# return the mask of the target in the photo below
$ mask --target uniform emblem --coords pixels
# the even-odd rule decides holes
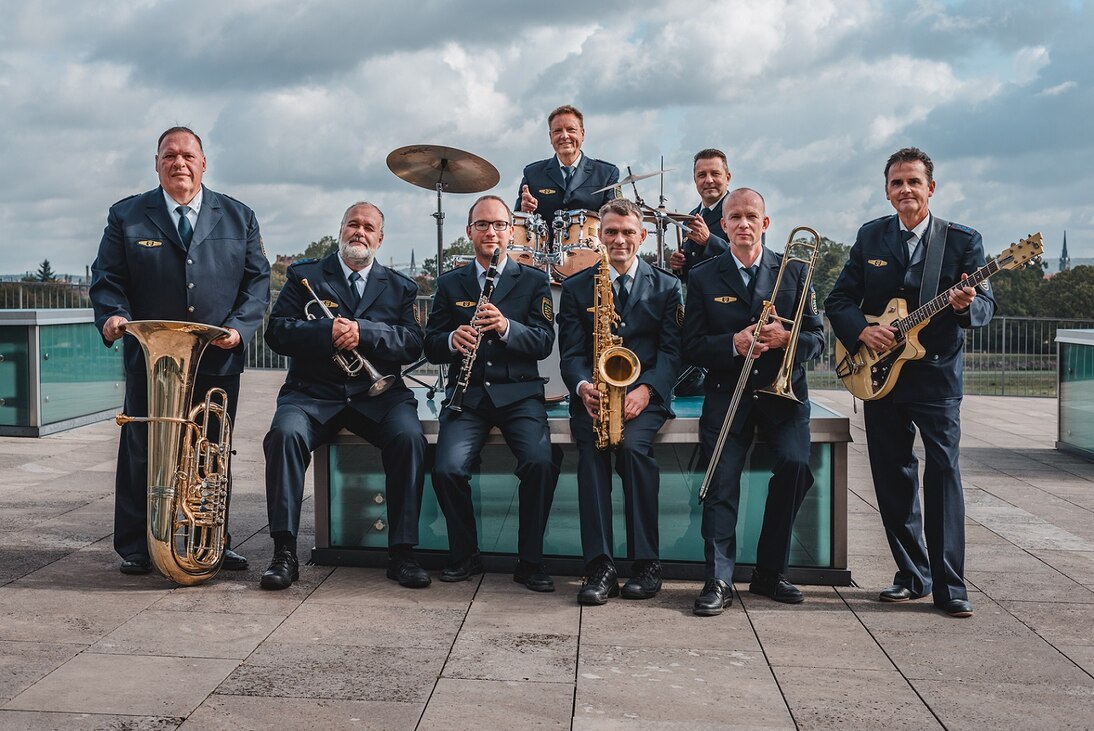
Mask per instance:
[[[734,302],[738,300],[738,298],[734,296],[730,296],[721,296],[713,298],[713,301],[719,303],[730,303]]]
[[[978,286],[982,292],[989,295],[991,291],[989,282],[987,280],[983,280]]]
[[[454,304],[458,307],[465,308],[473,308],[478,304],[474,301],[458,301]]]
[[[883,267],[888,265],[888,261],[881,259],[872,259],[867,262],[873,266],[878,267]]]
[[[550,297],[543,297],[541,303],[541,312],[544,318],[549,322],[553,322],[553,303]]]
[[[553,195],[559,192],[555,189],[549,188],[538,189],[538,193],[545,195]]]
[[[141,240],[137,242],[138,247],[139,246],[150,248],[158,247],[162,246],[162,242],[157,240]]]
[[[684,307],[681,303],[676,306],[676,322],[679,327],[683,327],[684,321]]]
[[[264,243],[261,237],[260,236],[259,241],[260,249],[264,257],[268,258],[266,251],[264,247]]]
[[[810,296],[810,300],[811,314],[815,315],[819,314],[818,304],[817,299],[816,291],[811,289]]]

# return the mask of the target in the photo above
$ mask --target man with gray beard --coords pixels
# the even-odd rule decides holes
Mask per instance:
[[[425,588],[431,580],[411,552],[418,539],[418,525],[422,497],[426,441],[417,414],[417,401],[399,376],[402,365],[416,361],[423,351],[423,331],[413,315],[418,286],[409,278],[374,261],[383,239],[383,213],[372,203],[358,201],[345,211],[339,234],[339,251],[324,258],[298,261],[288,268],[287,280],[271,313],[264,339],[273,350],[290,357],[289,373],[278,397],[276,413],[264,442],[269,529],[274,542],[274,558],[259,582],[264,589],[286,589],[298,578],[297,540],[305,476],[314,449],[333,440],[343,427],[381,449],[386,478],[389,555],[387,576],[408,588]],[[382,374],[395,376],[394,384],[382,393],[369,397],[370,379],[363,373],[352,377],[333,357],[356,350]],[[304,279],[335,317],[324,317],[304,283]]]

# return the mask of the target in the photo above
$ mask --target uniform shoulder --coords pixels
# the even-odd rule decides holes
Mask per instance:
[[[460,274],[462,267],[449,269],[438,276],[436,280],[438,288],[451,282]]]
[[[976,230],[971,227],[967,226],[963,224],[953,222],[949,222],[948,226],[950,230],[954,230],[970,235],[970,236],[975,235],[978,233]]]
[[[298,267],[303,267],[307,265],[315,263],[320,260],[314,258],[308,257],[298,259],[289,264],[289,268],[294,269]]]
[[[529,163],[524,168],[524,173],[526,177],[529,172],[537,173],[543,170],[554,158],[546,158],[548,159],[539,160]]]
[[[396,282],[401,280],[404,285],[411,286],[417,289],[417,282],[412,278],[403,272],[387,267],[383,267],[389,272],[396,277]]]
[[[864,223],[860,228],[862,230],[872,229],[882,227],[892,218],[892,215],[886,215]]]
[[[711,271],[710,266],[715,262],[719,260],[721,255],[705,258],[692,266],[689,271],[689,275],[694,272],[702,272],[706,267],[705,271]]]
[[[110,207],[114,207],[131,201],[145,194],[143,193],[134,193],[116,201]]]
[[[541,279],[549,282],[549,276],[542,270],[535,267],[518,262],[510,258],[510,264],[516,264],[520,273],[525,274],[523,273],[531,274],[534,279]]]
[[[664,278],[669,278],[673,280],[677,280],[679,279],[675,273],[670,270],[651,263],[651,269],[661,277]]]
[[[214,194],[231,205],[237,206],[248,211],[252,210],[248,205],[229,195],[218,191],[212,191],[207,189],[207,192]]]

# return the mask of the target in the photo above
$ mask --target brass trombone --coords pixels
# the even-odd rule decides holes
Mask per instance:
[[[800,402],[792,390],[791,379],[794,367],[794,360],[805,307],[809,298],[809,289],[822,237],[813,229],[806,227],[797,227],[790,232],[770,299],[765,300],[752,337],[727,413],[716,442],[697,497],[700,503],[705,499],[714,475],[752,367],[753,358],[761,329],[774,319],[790,326],[789,340],[777,376],[769,387],[755,391]],[[779,291],[786,268],[790,262],[801,262],[807,267],[803,290],[793,318],[785,318],[774,313],[774,302]],[[794,237],[801,231],[808,235],[800,239]],[[802,250],[809,250],[808,258],[801,256]]]
[[[370,396],[376,396],[388,390],[395,383],[395,376],[382,374],[365,358],[355,349],[336,351],[332,357],[338,366],[350,377],[355,377],[364,371],[371,385],[367,393]],[[301,282],[312,298],[305,306],[304,310],[305,318],[310,321],[319,318],[308,310],[312,304],[317,304],[324,316],[333,320],[335,316],[327,306],[317,295],[306,278],[302,278]]]

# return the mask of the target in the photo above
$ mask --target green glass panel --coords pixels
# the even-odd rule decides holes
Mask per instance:
[[[1094,451],[1094,346],[1069,343],[1060,343],[1059,435],[1062,442],[1086,450]]]
[[[120,342],[109,348],[103,346],[102,338],[93,323],[49,325],[40,327],[40,348],[41,412],[43,425],[121,407],[124,390],[123,362]]]
[[[31,392],[29,370],[29,326],[5,326],[0,329],[0,406],[0,425],[9,426],[30,426],[30,404]]]

